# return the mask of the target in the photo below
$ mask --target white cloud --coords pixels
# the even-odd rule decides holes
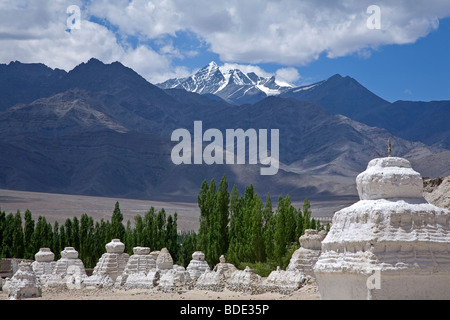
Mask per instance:
[[[419,1],[398,0],[378,2],[381,9],[381,30],[369,30],[366,23],[370,15],[365,10],[373,4],[372,0],[317,1],[313,0],[244,0],[213,1],[207,0],[121,0],[113,1],[99,0],[84,2],[80,0],[1,0],[0,5],[0,46],[5,49],[0,51],[0,62],[7,63],[12,60],[19,60],[23,62],[42,62],[50,66],[68,70],[94,56],[105,62],[122,61],[152,82],[157,82],[165,77],[188,75],[190,70],[182,67],[174,68],[174,60],[194,56],[205,48],[177,47],[176,41],[169,42],[183,32],[194,35],[213,52],[219,55],[226,67],[237,66],[247,72],[253,71],[266,77],[268,73],[254,65],[260,63],[276,63],[289,67],[305,65],[316,59],[322,54],[332,58],[356,53],[365,57],[370,56],[371,49],[388,44],[401,44],[412,43],[438,27],[439,19],[450,15],[450,2],[441,0]],[[67,7],[74,4],[82,8],[82,29],[66,32]],[[299,77],[295,69],[282,68],[276,73],[287,81]],[[131,35],[143,40],[132,48],[124,39]],[[92,16],[114,26],[114,32],[95,22]],[[150,39],[162,44],[155,50],[144,44]]]
[[[187,2],[183,0],[161,0],[147,1],[142,0],[120,1],[113,4],[103,0],[93,5],[92,12],[101,17],[106,18],[124,32],[145,35],[151,38],[160,37],[168,34],[174,36],[177,31],[190,31],[195,33],[209,44],[212,51],[220,55],[222,61],[256,64],[266,62],[274,62],[287,65],[304,65],[316,59],[323,53],[332,58],[360,52],[368,55],[366,48],[375,48],[382,45],[411,43],[424,36],[437,27],[436,23],[439,19],[450,15],[450,2],[441,0],[421,1],[396,0],[379,2],[381,10],[381,30],[371,30],[367,28],[367,20],[370,16],[366,9],[373,4],[373,0],[320,1],[312,0],[288,0],[270,1],[250,0],[242,1],[238,0],[220,1],[199,0]]]
[[[147,46],[140,45],[134,48],[119,43],[116,34],[104,26],[87,20],[89,9],[84,7],[82,2],[73,0],[41,1],[22,1],[2,0],[0,4],[0,46],[9,50],[0,50],[0,63],[6,63],[16,60],[26,63],[43,63],[53,68],[58,68],[69,71],[82,62],[86,62],[93,57],[97,58],[106,63],[119,61],[133,69],[151,82],[155,83],[165,80],[169,77],[185,76],[190,72],[184,67],[172,67],[172,58],[181,56],[179,50],[168,42],[157,52]],[[74,4],[82,8],[80,29],[75,29],[68,32],[67,25],[67,20],[69,16],[66,11],[69,6]]]
[[[125,65],[131,68],[152,83],[157,83],[162,82],[170,78],[186,77],[191,73],[187,68],[181,67],[172,68],[170,58],[159,54],[145,46],[140,46],[135,49],[131,49],[124,53],[121,62]]]
[[[248,65],[233,63],[226,63],[219,67],[220,69],[223,73],[227,73],[231,70],[239,69],[240,70],[246,74],[253,72],[260,76],[265,77],[271,77],[272,75],[273,74],[267,72],[260,67],[255,65]]]
[[[276,79],[280,81],[290,83],[294,83],[298,81],[301,77],[297,69],[293,68],[294,67],[290,67],[288,68],[282,68],[277,70],[276,73]]]

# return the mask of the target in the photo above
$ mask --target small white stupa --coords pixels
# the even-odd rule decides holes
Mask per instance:
[[[234,271],[237,271],[237,269],[232,263],[227,263],[224,255],[221,255],[219,259],[219,263],[215,265],[212,271],[208,269],[203,272],[197,279],[195,285],[195,289],[200,290],[206,290],[219,292],[224,290],[227,285],[227,282],[231,277]]]
[[[78,252],[72,247],[66,247],[61,253],[61,258],[55,263],[52,274],[44,285],[51,287],[58,286],[66,286],[70,288],[70,289],[74,288],[78,289],[82,288],[83,279],[87,277],[84,265],[81,259],[78,258]]]
[[[52,274],[56,263],[54,260],[55,254],[48,248],[40,248],[39,252],[35,253],[35,261],[31,264],[32,268],[36,275],[40,280],[41,282],[45,283]]]
[[[231,291],[236,291],[253,294],[260,294],[263,290],[259,287],[262,281],[262,277],[255,272],[254,270],[247,266],[244,270],[237,270],[232,273],[230,278],[228,281],[228,289]]]
[[[130,256],[125,269],[121,276],[116,279],[116,286],[121,283],[126,289],[139,288],[149,288],[153,287],[153,283],[148,281],[147,276],[148,272],[153,269],[156,269],[156,261],[153,255],[150,254],[150,247],[133,247],[133,255]]]
[[[199,251],[195,251],[192,255],[192,259],[186,269],[189,272],[190,276],[193,280],[197,280],[205,271],[209,271],[210,269],[208,264],[205,260],[205,255],[203,252]]]
[[[156,268],[159,270],[163,272],[173,269],[174,263],[173,264],[173,259],[170,253],[167,248],[162,248],[158,255],[157,259],[156,260]]]
[[[105,245],[106,250],[107,252],[103,254],[97,263],[93,271],[92,276],[85,279],[84,284],[89,287],[93,286],[98,287],[110,287],[114,286],[116,279],[121,276],[125,269],[129,258],[128,254],[124,252],[126,246],[118,239],[114,239]]]
[[[294,252],[292,256],[289,264],[286,270],[289,271],[298,271],[302,272],[306,275],[314,277],[313,268],[318,259],[320,255],[321,249],[321,244],[327,233],[323,230],[319,231],[312,229],[307,229],[303,235],[299,237],[299,242],[301,247]]]
[[[213,271],[218,271],[221,269],[222,269],[225,275],[225,277],[229,278],[233,272],[238,270],[233,264],[226,262],[226,259],[224,255],[221,255],[219,259],[219,263],[215,265]]]
[[[42,290],[41,285],[35,273],[32,268],[31,262],[23,261],[19,263],[19,270],[15,273],[11,279],[7,279],[3,287],[3,291],[7,292],[9,300],[14,300],[26,298],[34,298],[42,296]]]
[[[335,213],[330,231],[322,242],[322,250],[314,269],[321,299],[448,299],[450,295],[450,211],[427,203],[422,196],[423,185],[421,175],[413,170],[408,160],[397,157],[387,157],[370,160],[367,170],[358,175],[356,180],[360,201]]]
[[[167,248],[162,248],[157,257],[156,262],[156,269],[149,272],[147,276],[148,281],[152,281],[153,283],[157,283],[158,290],[165,291],[171,291],[181,289],[185,285],[192,281],[189,273],[184,267],[177,265],[173,263],[173,259],[170,253]]]

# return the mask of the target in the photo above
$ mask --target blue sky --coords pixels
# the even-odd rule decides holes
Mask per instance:
[[[307,66],[299,68],[300,73],[306,78],[316,79],[325,78],[332,74],[348,75],[354,78],[377,95],[389,101],[404,100],[424,101],[439,100],[450,100],[450,18],[440,20],[439,28],[423,38],[418,39],[415,43],[402,45],[388,45],[372,51],[370,57],[364,58],[354,55],[332,59],[323,57]]]
[[[410,44],[397,45],[397,44],[383,46],[370,52],[370,56],[365,57],[355,53],[347,56],[335,58],[328,58],[322,53],[318,59],[304,66],[294,66],[302,77],[293,84],[300,85],[306,85],[323,80],[335,74],[347,75],[354,78],[370,90],[384,99],[393,102],[397,100],[429,101],[436,100],[450,100],[450,18],[446,18],[439,21],[438,29]],[[203,67],[213,60],[220,64],[225,62],[220,61],[220,56],[206,48],[202,48],[201,54],[191,58],[175,60],[179,65],[184,65],[194,70]],[[284,66],[277,63],[263,63],[258,65],[264,70],[271,73]],[[188,36],[179,36],[179,44],[185,46],[195,46],[200,44]]]
[[[264,76],[273,75],[297,85],[305,85],[323,80],[337,73],[351,76],[374,93],[389,101],[404,100],[450,100],[450,60],[447,55],[450,44],[450,1],[358,0],[276,0],[229,0],[225,1],[193,0],[188,2],[181,0],[39,0],[1,0],[0,8],[0,64],[18,60],[26,63],[37,62],[69,71],[79,64],[95,57],[107,63],[118,61],[132,68],[152,83],[161,82],[170,78],[187,76],[214,60],[218,64],[238,67],[257,72]],[[80,27],[68,31],[68,16],[81,21]],[[367,21],[372,18],[380,21],[380,28],[368,28]],[[79,16],[74,16],[66,9],[72,5],[79,6]],[[379,9],[378,15],[369,9],[374,5]]]

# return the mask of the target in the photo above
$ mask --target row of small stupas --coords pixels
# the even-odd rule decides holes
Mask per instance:
[[[42,248],[36,253],[34,262],[23,262],[19,264],[19,269],[11,279],[7,279],[3,288],[11,299],[18,299],[32,297],[38,297],[42,295],[42,287],[65,287],[69,289],[97,288],[152,289],[164,291],[179,290],[198,290],[221,291],[227,288],[233,291],[247,292],[252,294],[264,292],[275,292],[288,293],[299,289],[311,276],[313,266],[319,255],[320,249],[320,242],[326,234],[308,229],[306,234],[300,238],[302,247],[293,254],[291,262],[286,271],[277,269],[266,278],[261,277],[248,267],[244,270],[239,270],[232,264],[226,262],[224,256],[220,256],[220,262],[211,270],[202,252],[198,251],[192,254],[192,259],[186,268],[175,264],[168,250],[164,248],[160,251],[152,251],[147,247],[135,247],[131,256],[124,252],[125,246],[119,239],[114,239],[106,245],[106,252],[101,257],[95,267],[91,276],[87,275],[83,263],[78,257],[78,252],[72,247],[66,247],[61,253],[61,259],[54,261],[54,254],[47,248]]]

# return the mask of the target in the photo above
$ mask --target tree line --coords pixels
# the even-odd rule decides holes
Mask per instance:
[[[131,254],[134,246],[147,246],[156,251],[166,247],[173,252],[173,258],[177,259],[178,246],[177,221],[177,214],[166,216],[164,208],[157,212],[153,206],[146,212],[144,218],[139,215],[135,216],[135,227],[131,227],[130,220],[124,227],[123,216],[120,209],[119,202],[116,202],[110,221],[102,219],[94,223],[94,219],[85,213],[80,218],[76,217],[66,219],[64,224],[59,225],[56,220],[53,225],[43,216],[39,216],[37,222],[32,217],[31,210],[26,210],[23,222],[20,210],[15,213],[7,214],[0,210],[0,258],[21,258],[34,260],[34,255],[42,248],[50,248],[55,255],[56,260],[60,258],[61,251],[66,247],[74,247],[79,253],[79,257],[83,262],[86,268],[93,268],[105,250],[105,245],[113,239],[117,238],[124,242],[126,252]]]
[[[289,195],[278,198],[277,206],[274,210],[269,192],[264,202],[255,192],[252,185],[247,186],[243,195],[239,195],[238,187],[234,186],[229,194],[228,190],[228,184],[224,175],[217,188],[214,178],[209,183],[205,180],[202,184],[198,200],[200,211],[200,226],[198,234],[198,249],[205,253],[205,259],[212,265],[216,264],[219,260],[220,255],[225,254],[227,261],[237,265],[243,263],[269,263],[286,267],[293,250],[299,247],[298,239],[308,229],[322,230],[330,226],[323,226],[311,216],[310,203],[308,199],[304,199],[303,208],[295,208],[292,204]]]
[[[175,263],[187,267],[193,252],[199,250],[204,252],[206,261],[212,266],[219,262],[219,258],[223,253],[228,261],[237,265],[242,262],[253,263],[269,263],[285,266],[293,248],[299,248],[298,239],[306,229],[323,229],[319,222],[311,218],[310,203],[306,198],[302,208],[295,208],[291,203],[289,195],[279,198],[275,211],[272,207],[270,195],[266,195],[265,202],[256,194],[252,185],[248,186],[241,197],[235,185],[228,193],[228,183],[224,175],[217,188],[214,178],[209,182],[203,181],[197,198],[200,211],[198,231],[177,231],[177,213],[168,216],[163,208],[157,211],[153,206],[143,216],[135,215],[133,224],[129,219],[125,225],[118,201],[109,220],[96,221],[85,213],[79,217],[67,218],[64,224],[60,224],[56,221],[51,225],[43,215],[35,221],[30,210],[26,210],[23,219],[20,211],[8,214],[0,210],[0,258],[21,258],[33,260],[40,248],[50,248],[55,255],[55,259],[59,259],[61,251],[66,247],[75,247],[86,268],[93,268],[105,250],[105,244],[116,238],[124,242],[126,252],[132,255],[132,249],[137,246],[149,247],[153,250],[159,250],[165,247],[169,250]]]

